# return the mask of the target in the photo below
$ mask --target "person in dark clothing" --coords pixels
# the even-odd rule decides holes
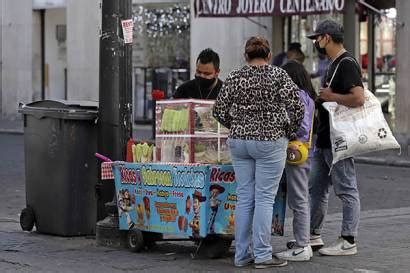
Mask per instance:
[[[327,70],[330,63],[330,61],[328,57],[324,54],[320,54],[319,52],[318,56],[319,58],[318,62],[318,66],[317,71],[311,74],[311,79],[319,77],[320,79],[320,85],[321,87],[325,85],[326,84],[326,80]]]
[[[361,76],[360,66],[351,54],[344,49],[343,42],[344,33],[341,24],[331,20],[325,20],[319,23],[314,33],[306,36],[314,41],[315,47],[319,53],[326,54],[331,60],[326,78],[326,84],[320,89],[318,105],[318,125],[316,147],[313,157],[309,185],[311,217],[310,222],[310,243],[312,247],[319,247],[324,245],[320,236],[327,210],[329,195],[329,189],[332,185],[336,195],[343,203],[343,214],[341,235],[335,243],[320,249],[319,253],[323,255],[336,256],[357,254],[357,248],[355,238],[357,237],[360,213],[360,201],[353,158],[347,158],[339,161],[332,165],[332,150],[330,136],[329,114],[322,105],[323,102],[332,101],[348,107],[358,107],[364,105],[364,91]]]
[[[223,83],[218,77],[220,70],[220,62],[219,55],[211,49],[207,48],[202,51],[197,58],[196,67],[195,79],[186,82],[179,86],[173,96],[174,99],[184,98],[207,99],[215,100],[221,88]]]
[[[296,60],[300,62],[301,63],[303,63],[305,59],[305,55],[302,51],[301,49],[302,45],[298,42],[294,42],[290,43],[287,51],[277,54],[273,59],[272,64],[279,67],[286,63],[287,61],[292,60]]]

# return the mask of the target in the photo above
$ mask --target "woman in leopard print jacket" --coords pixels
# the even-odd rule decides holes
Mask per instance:
[[[236,176],[238,201],[235,214],[235,240],[236,244],[235,265],[239,267],[247,265],[254,261],[256,268],[262,268],[286,265],[286,261],[272,257],[271,230],[273,206],[279,183],[285,165],[287,141],[295,138],[304,115],[304,107],[298,96],[299,88],[292,81],[285,71],[280,68],[270,65],[271,54],[267,40],[261,37],[251,37],[245,45],[245,57],[248,64],[237,70],[232,71],[227,78],[217,98],[214,108],[214,117],[222,124],[231,130],[228,142]],[[254,249],[249,249],[252,244]],[[251,235],[253,241],[251,245]]]

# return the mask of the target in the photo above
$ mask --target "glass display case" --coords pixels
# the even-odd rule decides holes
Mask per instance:
[[[158,101],[156,107],[156,161],[163,162],[196,163],[210,163],[214,164],[221,163],[223,164],[230,163],[230,157],[228,147],[226,143],[229,134],[229,130],[218,123],[212,115],[212,110],[214,101],[210,100],[182,99],[177,100],[166,100]]]

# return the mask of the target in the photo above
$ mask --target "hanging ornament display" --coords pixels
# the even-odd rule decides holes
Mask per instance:
[[[164,4],[160,8],[156,8],[140,5],[133,5],[134,36],[134,47],[133,54],[138,56],[139,64],[150,67],[163,67],[188,68],[189,62],[190,20],[190,12],[189,5],[177,4],[169,6]]]
[[[160,37],[170,35],[181,34],[184,32],[189,31],[190,27],[190,11],[189,6],[185,5],[177,4],[173,6],[165,8],[147,8],[141,5],[137,5],[133,7],[133,11],[134,29],[137,33],[145,33],[149,37]]]

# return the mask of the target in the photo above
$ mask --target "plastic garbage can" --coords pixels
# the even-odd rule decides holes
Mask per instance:
[[[31,231],[35,223],[37,232],[63,236],[70,236],[95,234],[97,203],[95,189],[97,182],[97,162],[94,155],[97,149],[97,128],[96,123],[98,111],[98,102],[84,101],[44,100],[26,104],[20,104],[18,111],[24,115],[25,164],[26,184],[26,207],[22,211],[20,217],[20,223],[23,230]]]

